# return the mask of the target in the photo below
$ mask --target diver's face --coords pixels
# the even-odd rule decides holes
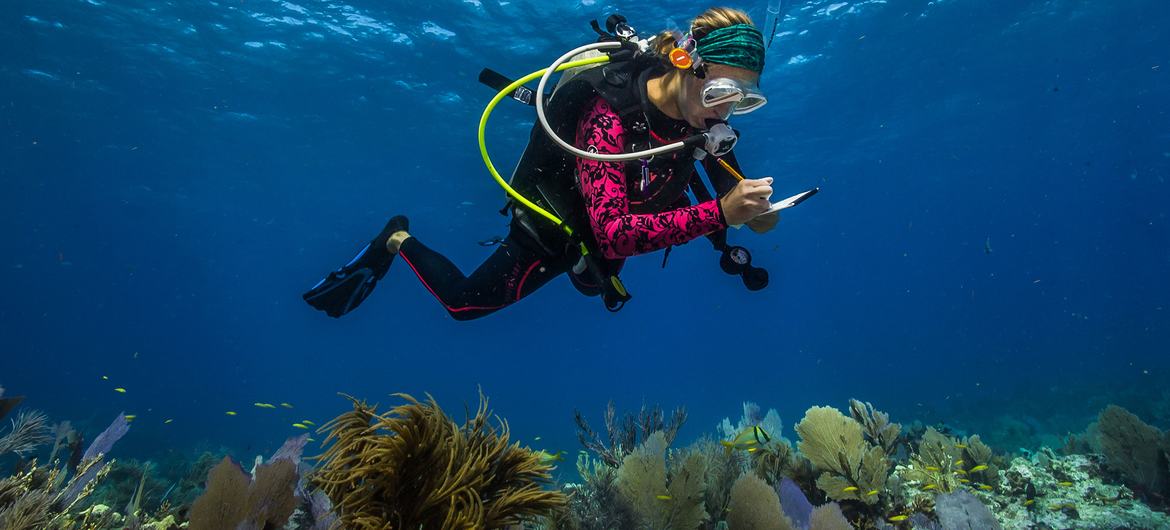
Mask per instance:
[[[731,102],[713,107],[705,107],[702,103],[702,89],[704,85],[705,79],[700,79],[686,72],[683,76],[682,88],[679,93],[678,105],[684,119],[693,127],[706,130],[708,120],[726,121],[730,115],[735,103]],[[707,64],[706,79],[713,79],[722,77],[734,79],[746,85],[758,86],[759,74],[753,71],[728,65],[716,64]]]

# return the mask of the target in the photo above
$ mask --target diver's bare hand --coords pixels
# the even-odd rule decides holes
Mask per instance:
[[[771,206],[769,200],[772,193],[772,177],[766,177],[759,179],[745,179],[741,181],[728,193],[719,200],[723,211],[725,219],[728,225],[740,225],[767,211]]]
[[[755,233],[764,233],[773,229],[777,224],[780,218],[779,211],[760,215],[744,223]]]

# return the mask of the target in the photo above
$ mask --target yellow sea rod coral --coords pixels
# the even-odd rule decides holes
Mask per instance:
[[[327,432],[325,453],[320,457],[322,463],[312,479],[328,496],[337,510],[341,527],[354,530],[438,528],[496,529],[519,523],[522,518],[549,514],[567,503],[562,493],[541,488],[549,479],[550,466],[541,463],[538,453],[509,442],[508,424],[500,419],[498,428],[491,424],[486,398],[481,394],[477,413],[460,426],[450,419],[430,396],[425,404],[404,393],[395,395],[407,402],[386,413],[350,396],[354,409],[330,421],[320,430]]]

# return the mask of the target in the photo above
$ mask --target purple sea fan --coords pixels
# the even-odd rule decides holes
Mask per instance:
[[[790,518],[797,528],[804,529],[808,529],[813,508],[813,506],[794,481],[789,478],[785,477],[776,488],[778,493],[784,514]]]

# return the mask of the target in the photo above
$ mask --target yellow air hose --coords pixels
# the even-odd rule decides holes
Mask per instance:
[[[497,93],[487,106],[482,114],[478,130],[478,142],[481,154],[489,172],[496,181],[506,192],[509,196],[531,210],[545,217],[558,226],[569,236],[573,235],[572,229],[560,219],[516,192],[498,172],[491,160],[486,147],[485,138],[486,125],[489,117],[498,103],[522,85],[543,76],[548,68],[534,72],[515,81]],[[610,60],[609,56],[602,56],[568,62],[559,66],[556,71],[606,62]],[[582,244],[582,250],[586,252]]]

